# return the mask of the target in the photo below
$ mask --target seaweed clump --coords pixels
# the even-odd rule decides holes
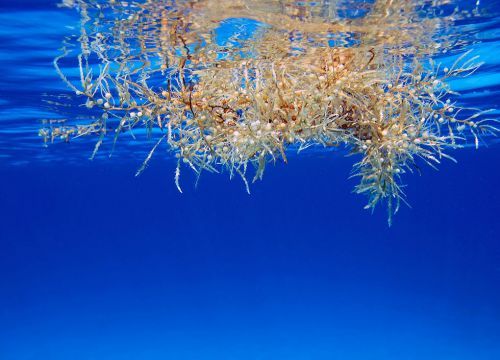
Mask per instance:
[[[77,8],[81,16],[81,31],[76,39],[68,39],[62,54],[53,61],[59,75],[96,115],[90,121],[73,125],[50,124],[39,130],[46,142],[61,138],[66,140],[86,135],[98,135],[94,156],[105,138],[111,137],[114,146],[121,133],[143,128],[149,135],[159,138],[136,174],[142,173],[159,144],[165,143],[177,159],[175,182],[180,192],[179,175],[183,163],[198,173],[226,170],[241,177],[249,192],[248,167],[254,167],[253,181],[261,179],[267,164],[281,159],[286,162],[288,152],[314,146],[332,147],[343,146],[361,158],[354,166],[354,176],[361,177],[355,192],[368,195],[367,208],[373,209],[382,199],[388,204],[389,224],[404,198],[400,176],[418,169],[419,159],[434,167],[443,158],[452,158],[444,151],[462,146],[468,141],[479,142],[480,135],[496,133],[494,120],[486,119],[480,110],[459,108],[447,82],[448,78],[469,76],[481,65],[465,51],[449,68],[443,68],[429,60],[443,48],[465,45],[450,37],[438,37],[436,33],[462,14],[457,10],[447,17],[434,16],[441,2],[394,0],[378,0],[371,4],[360,3],[362,16],[345,17],[336,1],[303,2],[270,0],[231,1],[227,0],[157,1],[134,2],[74,0],[62,2],[64,6]],[[66,77],[60,61],[76,51],[74,43],[78,44],[78,76]],[[235,30],[227,39],[221,39],[219,26],[233,21]],[[252,23],[254,28],[250,34],[247,25]]]

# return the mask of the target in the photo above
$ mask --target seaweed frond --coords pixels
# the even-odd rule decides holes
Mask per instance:
[[[51,123],[40,130],[40,135],[47,141],[99,134],[92,158],[104,140],[112,133],[112,152],[121,134],[127,132],[135,138],[134,129],[144,128],[148,137],[159,137],[135,175],[144,171],[159,145],[164,142],[177,159],[174,178],[177,189],[182,192],[179,182],[181,165],[189,167],[199,176],[202,171],[219,172],[224,170],[243,179],[246,190],[250,193],[247,169],[254,167],[253,181],[261,180],[268,163],[279,161],[287,162],[290,149],[302,150],[313,146],[334,147],[344,146],[361,159],[354,167],[354,174],[361,179],[354,191],[368,197],[366,208],[373,210],[380,201],[387,203],[389,224],[402,203],[407,203],[403,190],[402,177],[417,170],[420,161],[436,168],[443,158],[454,160],[447,152],[471,141],[478,147],[481,137],[498,134],[497,119],[486,118],[486,111],[461,107],[448,83],[451,78],[470,76],[482,65],[470,51],[463,51],[449,68],[443,68],[432,60],[433,55],[458,42],[452,39],[438,36],[436,32],[461,17],[456,13],[447,17],[433,16],[441,1],[433,1],[433,7],[422,0],[376,0],[365,16],[350,20],[335,15],[335,2],[319,1],[325,6],[300,5],[294,1],[223,0],[120,2],[113,1],[75,0],[63,2],[66,7],[75,7],[81,14],[80,54],[75,55],[79,70],[77,78],[68,77],[59,63],[77,51],[67,51],[71,38],[54,62],[57,73],[88,109],[102,114],[98,121],[74,126]],[[239,23],[233,35],[223,42],[217,35],[219,24],[241,17],[255,21],[257,29],[252,32]]]

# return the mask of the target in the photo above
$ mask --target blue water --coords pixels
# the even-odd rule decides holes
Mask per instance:
[[[0,360],[206,360],[244,360],[403,359],[500,360],[500,179],[500,147],[494,140],[476,150],[471,147],[452,153],[459,163],[444,162],[437,171],[424,167],[422,174],[405,178],[411,208],[402,208],[389,229],[383,208],[371,213],[363,210],[365,199],[350,192],[357,180],[349,178],[353,160],[340,152],[315,152],[293,157],[289,163],[270,166],[262,182],[254,183],[250,197],[239,180],[222,175],[204,175],[195,189],[195,177],[186,170],[181,178],[184,194],[178,193],[173,182],[174,161],[157,155],[141,177],[133,176],[152,143],[123,145],[112,160],[105,154],[89,162],[93,140],[54,144],[45,149],[37,134],[41,119],[78,114],[73,108],[62,115],[45,102],[62,93],[70,94],[53,69],[51,60],[59,54],[62,38],[77,26],[77,12],[61,9],[49,1],[2,2],[0,18],[0,228]],[[462,102],[482,108],[497,108],[500,94],[500,19],[493,16],[463,25],[479,42],[471,46],[486,64],[475,76],[455,84],[463,93]],[[496,3],[483,1],[483,6],[495,11]]]

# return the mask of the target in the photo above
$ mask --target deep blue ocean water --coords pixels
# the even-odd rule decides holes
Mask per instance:
[[[218,175],[204,175],[195,189],[195,176],[186,171],[182,174],[183,194],[178,193],[173,181],[174,160],[157,156],[141,177],[133,176],[152,143],[124,146],[112,160],[105,153],[90,162],[93,142],[54,143],[46,149],[37,134],[41,119],[57,116],[45,101],[68,90],[51,67],[63,39],[79,22],[75,11],[58,8],[50,1],[2,2],[0,10],[0,279],[0,360],[224,360],[277,359],[296,360],[369,359],[386,360],[491,360],[500,359],[500,149],[497,142],[452,152],[458,163],[443,162],[438,171],[424,167],[422,174],[405,178],[411,209],[403,206],[389,229],[383,208],[371,213],[363,209],[365,199],[350,192],[357,180],[349,178],[353,159],[340,152],[316,152],[294,157],[288,163],[269,167],[263,181],[252,185],[252,195],[247,195],[240,180]],[[464,103],[482,108],[500,108],[500,18],[493,16],[463,25],[479,42],[470,47],[487,63],[474,76],[456,84]],[[499,4],[485,1],[481,4],[495,14]]]

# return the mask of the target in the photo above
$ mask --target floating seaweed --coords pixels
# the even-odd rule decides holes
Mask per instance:
[[[457,95],[449,86],[448,79],[467,76],[479,69],[478,59],[469,52],[462,52],[453,65],[443,68],[431,58],[445,49],[465,47],[465,40],[446,36],[438,36],[438,32],[462,17],[473,15],[456,9],[446,16],[436,15],[448,1],[379,0],[372,3],[360,3],[361,15],[344,13],[339,1],[304,2],[268,0],[229,1],[225,0],[120,2],[116,1],[65,0],[61,5],[76,8],[81,16],[80,33],[77,39],[68,39],[61,55],[54,60],[56,70],[71,90],[82,99],[85,106],[98,114],[91,122],[76,125],[50,124],[39,131],[46,141],[98,135],[93,157],[105,139],[111,138],[114,146],[122,133],[142,128],[151,136],[157,136],[158,140],[137,172],[139,174],[146,168],[156,149],[164,142],[177,159],[175,183],[180,192],[180,168],[184,164],[200,175],[203,171],[218,172],[224,170],[241,177],[250,193],[249,179],[262,179],[267,163],[286,160],[291,149],[300,151],[311,146],[342,147],[360,157],[353,174],[361,179],[354,191],[368,195],[366,208],[373,209],[383,199],[387,205],[390,223],[401,202],[406,202],[401,183],[402,174],[418,170],[418,162],[422,161],[434,167],[444,158],[454,160],[446,151],[473,141],[477,148],[481,136],[496,134],[495,120],[486,118],[484,110],[462,108],[456,103]],[[69,78],[60,62],[74,55],[78,63],[78,76]],[[239,20],[233,34],[226,39],[219,39],[217,27],[231,20]],[[250,32],[245,25],[251,23],[254,28]],[[252,166],[256,171],[248,177]]]

